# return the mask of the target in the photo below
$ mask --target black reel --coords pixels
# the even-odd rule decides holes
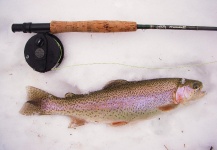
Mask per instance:
[[[51,34],[47,33],[37,33],[37,34],[30,38],[25,45],[24,54],[26,61],[29,65],[31,67],[36,71],[43,73],[51,70],[54,69],[60,65],[64,56],[64,49],[62,44],[60,40],[55,36]]]

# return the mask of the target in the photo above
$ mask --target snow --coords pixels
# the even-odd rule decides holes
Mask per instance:
[[[216,128],[217,120],[217,97],[216,93],[217,83],[217,63],[173,69],[152,69],[138,68],[113,64],[76,66],[72,65],[99,63],[119,63],[134,66],[140,66],[153,68],[160,67],[172,67],[217,61],[217,32],[201,31],[144,30],[128,33],[68,33],[56,34],[63,43],[65,50],[65,57],[58,70],[45,73],[39,73],[32,70],[25,61],[23,54],[25,43],[33,34],[15,33],[11,32],[11,24],[16,23],[30,22],[39,23],[48,23],[53,20],[77,21],[82,20],[112,20],[135,21],[139,24],[163,24],[186,25],[217,26],[217,0],[181,0],[177,1],[169,0],[112,0],[108,1],[96,0],[67,0],[63,1],[41,0],[36,1],[32,0],[20,1],[13,0],[7,1],[1,0],[0,5],[0,42],[1,46],[0,57],[1,62],[0,71],[0,94],[1,98],[0,105],[0,150],[24,149],[40,150],[79,149],[83,150],[120,149],[146,149],[159,150],[163,149],[176,150],[190,150],[194,149],[201,150],[208,150],[212,147],[217,149],[217,132]],[[107,82],[117,79],[123,79],[131,81],[158,78],[163,77],[175,77],[195,79],[203,82],[207,95],[201,99],[150,119],[131,123],[125,126],[113,127],[105,124],[93,123],[74,129],[68,129],[70,119],[65,116],[23,116],[18,112],[26,100],[25,86],[31,85],[47,91],[62,98],[66,92],[85,93],[101,89]]]

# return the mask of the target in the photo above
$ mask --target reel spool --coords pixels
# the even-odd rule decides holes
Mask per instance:
[[[55,36],[51,34],[47,33],[37,33],[37,34],[30,38],[27,42],[25,46],[24,52],[24,56],[26,61],[29,65],[32,68],[36,71],[43,73],[51,70],[54,69],[59,66],[63,59],[64,55],[64,49],[62,44],[60,40]]]

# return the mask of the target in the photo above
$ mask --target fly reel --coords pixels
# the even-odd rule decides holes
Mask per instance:
[[[30,38],[27,42],[25,46],[24,52],[24,56],[26,61],[29,65],[32,68],[36,71],[43,73],[51,70],[54,69],[59,66],[63,59],[64,55],[64,49],[62,44],[60,40],[55,36],[51,34],[47,33],[37,33],[37,34]]]

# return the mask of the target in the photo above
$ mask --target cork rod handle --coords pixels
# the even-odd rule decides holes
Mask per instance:
[[[96,20],[98,21],[77,21],[73,22],[61,21],[52,21],[50,24],[50,32],[53,33],[72,32],[99,32],[103,33],[108,32],[124,32],[135,31],[137,30],[137,26],[136,22],[120,21],[109,21],[105,20],[101,21]]]

